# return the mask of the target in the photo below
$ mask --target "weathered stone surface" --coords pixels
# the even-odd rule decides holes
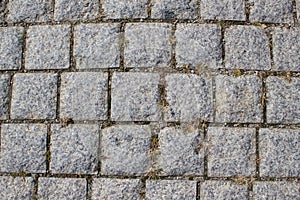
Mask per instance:
[[[9,103],[10,99],[9,95],[10,85],[9,81],[10,79],[8,75],[0,75],[0,120],[3,120],[8,118],[9,112]]]
[[[300,0],[296,0],[296,9],[298,21],[300,18]]]
[[[1,176],[0,179],[0,199],[4,200],[8,200],[12,199],[17,200],[30,200],[33,198],[33,194],[34,186],[33,178],[29,177],[17,177]]]
[[[176,61],[178,66],[185,67],[190,65],[200,70],[202,66],[206,66],[209,68],[218,68],[221,64],[222,55],[221,48],[221,29],[218,25],[198,24],[178,24],[177,29],[175,33],[176,41]]]
[[[271,65],[270,53],[269,44],[267,36],[262,27],[254,26],[248,26],[241,25],[237,26],[232,26],[225,31],[225,67],[229,69],[233,69],[238,68],[238,69],[261,70],[266,70],[270,69]]]
[[[268,77],[266,82],[267,92],[267,122],[270,123],[296,123],[294,124],[300,123],[300,105],[299,103],[300,99],[299,95],[300,91],[300,78],[291,78],[290,81],[279,77],[271,76]]]
[[[112,90],[111,111],[112,121],[155,121],[159,120],[160,116],[158,105],[157,105],[159,97],[158,90],[159,79],[159,75],[155,73],[117,73],[119,72],[113,74],[112,81]]]
[[[11,104],[11,119],[53,119],[56,117],[57,87],[57,75],[50,73],[16,73],[13,78],[13,88]]]
[[[120,24],[110,24],[83,24],[75,26],[74,37],[74,56],[76,60],[76,67],[79,69],[84,69],[107,68],[118,68],[120,59],[120,49],[121,45]]]
[[[60,118],[71,118],[74,120],[105,120],[107,117],[107,94],[108,74],[99,72],[72,72],[70,73],[63,73],[61,77],[61,83],[60,106]]]
[[[208,176],[215,177],[221,177],[240,176],[238,175],[247,176],[251,176],[255,175],[256,166],[255,161],[256,157],[255,152],[255,129],[251,128],[231,128],[213,127],[209,127],[208,130]]]
[[[5,10],[5,1],[1,1],[0,4],[0,23],[4,22]]]
[[[50,148],[51,154],[50,170],[52,173],[87,174],[97,174],[98,156],[99,136],[98,129],[98,125],[87,125],[83,124],[69,125],[63,128],[60,124],[56,124],[51,127],[52,136],[51,134],[51,144]]]
[[[126,24],[125,31],[125,48],[124,52],[125,60],[125,67],[129,68],[134,67],[166,67],[170,64],[171,54],[171,25],[164,23],[148,23],[144,24],[138,23],[130,23]]]
[[[101,137],[101,173],[105,175],[140,175],[145,174],[149,165],[150,157],[149,159],[148,152],[150,147],[151,137],[151,131],[148,126],[132,125],[119,125],[103,129]]]

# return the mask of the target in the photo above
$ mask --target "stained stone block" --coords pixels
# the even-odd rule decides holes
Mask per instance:
[[[8,75],[0,75],[0,120],[3,120],[8,118],[9,110],[9,93],[10,85],[9,81],[10,79]]]
[[[17,200],[30,200],[33,198],[34,186],[33,178],[29,177],[15,177],[5,176],[1,176],[0,179],[0,199],[4,200],[8,200],[12,199]]]

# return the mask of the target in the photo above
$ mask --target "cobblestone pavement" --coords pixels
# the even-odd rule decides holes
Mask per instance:
[[[247,200],[300,200],[300,0],[1,0],[0,8],[0,200],[50,199],[93,200],[97,199],[128,200],[200,200],[228,199]]]

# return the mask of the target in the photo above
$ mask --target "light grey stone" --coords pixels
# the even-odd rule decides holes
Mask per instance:
[[[56,119],[57,87],[57,74],[47,73],[16,73],[13,78],[13,88],[11,104],[11,119]]]
[[[47,127],[46,125],[36,124],[1,124],[1,131],[0,172],[15,172],[38,173],[42,173],[46,172],[46,149]]]
[[[296,0],[296,9],[297,15],[297,19],[300,20],[300,0]]]
[[[0,47],[0,70],[16,70],[21,68],[22,51],[22,47],[23,37],[24,28],[20,27],[1,27],[0,30],[0,42],[1,40]]]
[[[9,112],[9,95],[10,85],[9,81],[10,79],[8,75],[0,75],[0,120],[3,120],[8,118]]]
[[[64,21],[85,20],[92,20],[96,18],[100,13],[99,12],[100,5],[98,0],[72,0],[55,0],[54,19],[57,21]]]
[[[268,181],[270,182],[254,182],[253,187],[253,196],[254,200],[267,200],[271,199],[278,200],[282,199],[287,200],[293,200],[300,199],[300,192],[299,194],[300,185],[293,182],[280,181],[272,182]]]
[[[28,28],[27,35],[26,46],[25,69],[62,69],[69,68],[70,50],[70,26],[66,25],[45,25],[47,26],[41,25],[43,26],[32,26]]]
[[[168,121],[191,121],[199,119],[202,119],[210,121],[213,118],[211,117],[212,111],[212,104],[213,100],[212,93],[212,83],[211,78],[208,78],[196,75],[190,74],[170,74],[166,76],[166,99],[168,103],[166,119]]]
[[[249,3],[253,5],[250,10],[250,14],[249,18],[251,22],[256,22],[256,21],[260,22],[273,23],[293,23],[293,8],[292,1],[290,0],[275,0],[277,1],[271,0],[250,0]]]
[[[58,124],[56,124],[51,126],[51,144],[50,148],[51,154],[50,170],[52,173],[87,174],[97,174],[98,156],[98,150],[99,140],[98,125],[91,125],[83,124],[69,125],[66,127],[62,127]]]
[[[43,200],[56,199],[65,200],[69,199],[76,200],[81,200],[86,199],[86,189],[87,181],[83,178],[47,178],[42,177],[38,179],[38,199]]]
[[[215,177],[247,176],[255,176],[256,165],[255,161],[256,157],[255,150],[255,128],[236,128],[214,127],[209,127],[208,130],[208,170],[208,176]]]
[[[74,37],[74,56],[76,60],[76,67],[79,69],[108,68],[119,68],[121,39],[120,30],[120,24],[106,24],[84,24],[75,26]]]
[[[3,200],[12,200],[10,199],[17,200],[30,200],[33,198],[33,194],[34,186],[33,178],[29,177],[17,177],[1,176],[0,179],[0,199]]]
[[[235,77],[231,76],[218,75],[216,78],[216,122],[228,122],[251,123],[258,123],[262,122],[263,110],[261,102],[262,90],[262,84],[261,79],[254,75],[244,76]]]
[[[146,0],[102,0],[102,5],[104,17],[112,19],[119,19],[124,18],[122,19],[133,18],[145,18],[148,16],[147,11],[147,5],[148,1]]]
[[[172,19],[176,18],[177,19],[194,19],[198,17],[198,7],[197,0],[179,0],[175,1],[171,0],[152,0],[151,3],[152,4],[151,17],[155,19]]]
[[[281,70],[300,71],[300,56],[299,52],[300,48],[300,29],[298,28],[289,29],[283,28],[276,28],[274,33],[273,36],[273,43],[274,65],[274,69],[277,70]]]
[[[92,200],[112,199],[121,200],[121,199],[128,200],[135,200],[139,199],[140,185],[140,181],[137,179],[118,179],[100,178],[96,178],[94,179],[93,180],[92,187],[91,192],[92,190]]]
[[[225,67],[228,69],[236,69],[234,68],[253,70],[268,70],[271,68],[271,64],[269,44],[267,36],[262,27],[254,26],[248,26],[241,25],[237,26],[232,26],[225,31]]]
[[[156,199],[165,200],[181,200],[183,199],[188,200],[192,200],[196,199],[197,182],[195,181],[179,180],[147,180],[146,183],[146,200],[158,200]]]
[[[300,177],[300,159],[299,161],[300,153],[300,142],[300,130],[284,129],[269,129],[265,128],[259,130],[259,143],[260,165],[260,175],[270,177]]]
[[[206,66],[210,68],[216,68],[220,66],[222,57],[221,46],[221,29],[218,25],[204,24],[178,24],[177,29],[175,33],[176,41],[176,61],[178,66],[184,66],[190,65],[200,69],[201,67]]]
[[[99,72],[72,72],[70,73],[63,73],[61,77],[61,83],[60,106],[60,118],[71,118],[74,120],[105,120],[107,117],[107,95],[108,74]]]
[[[112,89],[111,112],[111,116],[113,121],[156,121],[160,119],[160,115],[159,110],[157,103],[159,98],[158,89],[159,79],[159,75],[155,73],[124,73],[114,73],[112,79]]]
[[[235,184],[231,182],[227,181],[206,181],[200,184],[200,198],[204,200],[212,200],[216,199],[221,200],[221,199],[226,200],[226,199],[239,200],[248,200],[248,187],[247,185]]]
[[[296,123],[294,124],[300,123],[300,95],[299,97],[300,91],[300,78],[293,78],[289,81],[279,77],[271,76],[268,77],[266,82],[267,94],[267,122],[270,123]]]
[[[124,52],[125,62],[125,67],[129,68],[134,67],[166,67],[170,64],[171,56],[171,25],[164,23],[143,23],[145,24],[137,23],[130,23],[126,24],[125,31],[125,48]]]
[[[141,175],[146,173],[150,160],[148,156],[148,152],[150,147],[151,137],[151,132],[150,127],[141,125],[118,125],[104,129],[103,129],[101,137],[101,173],[105,175]]]

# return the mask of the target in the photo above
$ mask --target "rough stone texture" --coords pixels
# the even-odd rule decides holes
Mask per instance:
[[[171,25],[164,23],[148,23],[146,24],[130,23],[126,24],[125,31],[125,48],[124,52],[125,60],[125,67],[129,68],[134,67],[166,67],[170,64],[171,54],[171,41],[172,43],[171,34]]]
[[[0,70],[16,70],[20,68],[21,68],[22,48],[23,36],[24,28],[20,27],[1,27],[0,30],[0,42],[1,40],[0,47]]]
[[[249,18],[251,22],[255,22],[257,21],[261,22],[274,23],[293,23],[293,9],[292,0],[275,0],[277,1],[271,0],[251,0],[248,2],[254,6],[251,6],[250,14]]]
[[[42,173],[46,172],[46,155],[45,157],[46,149],[47,126],[38,124],[2,124],[1,129],[1,135],[0,168],[0,172],[19,172],[21,171],[29,173]]]
[[[99,72],[72,72],[70,73],[63,73],[61,77],[61,83],[60,106],[60,118],[71,118],[74,120],[105,120],[107,117],[107,94],[108,74]]]
[[[4,22],[5,10],[5,1],[2,0],[0,3],[0,23]]]
[[[251,128],[235,128],[209,127],[208,130],[208,176],[217,177],[226,177],[242,175],[243,176],[250,176],[255,175],[256,166],[255,161],[256,157],[255,152],[255,129]]]
[[[120,24],[108,24],[83,24],[75,26],[74,37],[74,56],[76,60],[76,67],[79,69],[108,68],[119,68],[121,40],[120,29]]]
[[[300,19],[300,0],[296,0],[296,7],[297,17],[299,21]]]
[[[254,26],[245,26],[242,25],[238,26],[233,26],[225,30],[225,67],[229,69],[236,69],[234,68],[253,70],[266,70],[270,69],[271,65],[269,42],[267,36],[264,31],[262,27]]]
[[[90,20],[94,19],[98,16],[99,12],[99,8],[100,8],[98,0],[72,0],[74,1],[66,0],[55,0],[54,19],[57,21],[61,21],[86,20]]]
[[[55,199],[66,199],[81,200],[86,199],[86,189],[87,181],[83,178],[43,178],[43,177],[38,179],[38,199],[42,200]]]
[[[261,200],[278,199],[291,200],[295,200],[300,198],[300,192],[299,194],[300,185],[292,182],[279,181],[277,182],[254,182],[253,187],[253,196],[255,200]]]
[[[299,95],[300,93],[300,78],[291,78],[290,81],[279,77],[269,76],[266,81],[267,93],[267,122],[270,123],[296,123],[294,124],[300,123],[300,103],[299,105],[300,99]]]
[[[112,89],[111,112],[111,116],[113,121],[157,121],[160,117],[158,105],[159,94],[158,93],[159,75],[155,73],[114,73],[112,79]]]
[[[9,0],[7,6],[8,12],[7,17],[7,21],[10,22],[47,22],[51,20],[52,18],[52,1],[46,0]]]
[[[300,46],[300,29],[298,28],[288,29],[282,28],[276,28],[274,33],[273,36],[273,43],[274,65],[274,69],[277,70],[283,70],[300,71],[300,56],[299,52]]]
[[[141,175],[146,173],[149,163],[150,159],[148,156],[148,152],[150,147],[151,137],[151,131],[148,126],[132,125],[118,125],[111,127],[107,128],[102,131],[101,140],[101,173],[105,175]]]
[[[13,87],[11,105],[11,119],[53,119],[56,117],[57,87],[57,75],[50,73],[16,73],[13,78]]]
[[[9,102],[9,91],[10,87],[9,80],[10,80],[8,75],[0,75],[0,120],[3,120],[8,118]]]
[[[299,161],[300,153],[300,142],[300,130],[284,129],[260,129],[259,134],[259,138],[260,166],[260,175],[270,177],[300,177],[300,159]]]
[[[245,5],[243,0],[202,0],[200,8],[201,8],[201,15],[204,19],[217,20],[232,20],[245,21],[246,17],[245,12]]]
[[[117,179],[101,178],[97,178],[93,180],[92,187],[91,192],[92,190],[92,200],[113,199],[135,200],[139,199],[140,185],[140,181],[137,179]]]
[[[122,19],[133,18],[145,18],[148,16],[147,11],[147,0],[102,0],[102,5],[104,17],[112,19],[119,19],[124,18]]]
[[[33,178],[29,177],[15,177],[1,176],[0,179],[0,199],[5,200],[9,200],[13,199],[16,200],[31,200],[33,196],[33,192],[34,186]]]
[[[198,14],[197,9],[198,9],[197,0],[179,0],[175,1],[171,0],[152,0],[151,3],[152,4],[151,17],[155,19],[172,19],[176,18],[177,19],[193,19],[197,18]]]
[[[212,101],[213,103],[212,94],[212,82],[210,78],[195,75],[177,74],[170,74],[166,76],[166,100],[168,103],[166,119],[168,121],[191,121],[199,119],[202,119],[210,121],[212,119],[211,115],[212,111]]]
[[[197,185],[196,181],[178,180],[147,180],[146,183],[146,200],[153,200],[157,199],[164,200],[180,200],[184,199],[189,200],[196,199],[196,195]]]
[[[61,25],[53,26],[48,25],[44,26],[32,26],[28,28],[27,35],[26,46],[25,69],[60,69],[69,68],[70,36],[70,26],[66,25]]]
[[[52,125],[51,129],[52,133],[51,138],[51,144],[50,148],[51,154],[50,171],[53,173],[88,174],[97,174],[98,156],[98,150],[99,140],[98,125],[87,125],[83,124],[69,125],[64,128],[58,124],[56,125]]]
[[[244,200],[248,200],[248,192],[247,185],[235,184],[228,181],[206,181],[200,184],[200,198],[204,200],[221,199],[229,199]]]
[[[221,46],[221,29],[218,25],[198,24],[178,24],[177,29],[175,33],[176,41],[176,59],[177,65],[185,67],[190,65],[200,69],[204,66],[211,68],[216,68],[220,66],[222,57]]]
[[[263,109],[261,103],[262,87],[262,83],[260,79],[255,75],[243,76],[236,77],[219,75],[216,78],[216,122],[228,122],[251,123],[258,123],[262,122],[263,113]]]

